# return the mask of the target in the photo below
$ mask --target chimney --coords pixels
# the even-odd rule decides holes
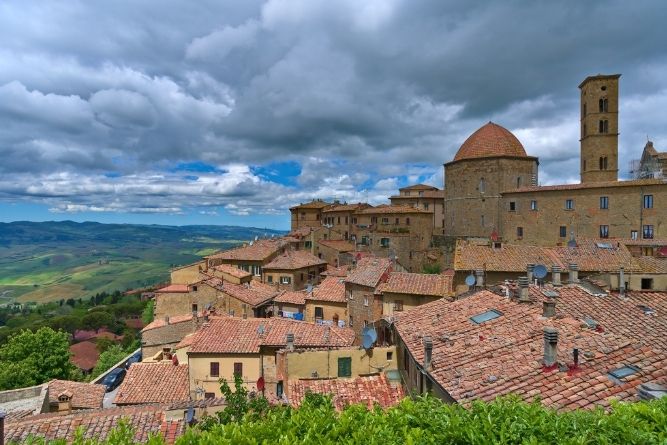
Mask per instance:
[[[545,327],[543,332],[544,334],[544,363],[543,363],[545,367],[550,367],[556,364],[557,360],[557,352],[558,334],[558,330],[552,327]]]
[[[578,265],[575,263],[570,263],[569,266],[569,283],[572,284],[579,283],[578,274]]]
[[[430,370],[432,361],[432,351],[433,345],[431,336],[423,336],[424,357],[424,361],[423,366],[425,370]]]
[[[72,400],[73,394],[69,391],[63,391],[57,396],[58,402],[58,412],[64,414],[68,414],[72,409]]]
[[[555,265],[552,265],[552,282],[553,286],[562,286],[561,279],[561,267],[558,265],[553,264]]]
[[[479,287],[483,287],[484,285],[484,271],[481,269],[477,269],[476,271],[475,269],[476,281],[476,286]]]
[[[533,282],[533,274],[535,266],[536,265],[532,263],[528,263],[530,264],[527,264],[527,274],[528,282],[531,283]]]
[[[620,295],[621,297],[625,297],[625,290],[626,292],[625,286],[624,267],[621,266],[619,272],[619,287]]]
[[[554,298],[549,298],[543,302],[543,317],[548,318],[554,317],[555,316],[555,312],[556,302]]]
[[[526,303],[530,303],[531,301],[529,293],[529,281],[527,277],[523,276],[518,278],[519,290],[519,302]]]
[[[294,351],[294,335],[292,332],[288,332],[286,336],[286,349],[291,352],[292,351]]]

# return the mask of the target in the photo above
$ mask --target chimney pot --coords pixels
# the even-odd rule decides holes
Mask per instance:
[[[569,266],[569,283],[572,284],[579,283],[578,274],[578,267],[577,263],[570,263]]]
[[[550,318],[555,316],[555,312],[556,302],[552,299],[550,299],[543,302],[543,316],[547,318]]]
[[[579,350],[578,348],[574,348],[573,351],[573,357],[574,365],[576,368],[579,364]]]
[[[625,290],[626,292],[625,286],[624,267],[621,266],[619,272],[619,289],[621,297],[625,297]]]
[[[294,351],[294,333],[290,332],[286,334],[286,349],[289,351]]]
[[[519,302],[530,303],[531,301],[529,293],[529,282],[528,277],[524,276],[518,278],[519,290]]]
[[[432,351],[433,345],[431,336],[423,336],[424,356],[424,369],[428,370],[431,368],[432,358]]]
[[[553,366],[557,361],[558,330],[553,327],[545,327],[543,332],[544,336],[544,366],[549,367]]]
[[[554,264],[553,266],[552,264],[552,281],[554,286],[560,286],[562,285],[561,278],[561,267],[558,265]]]
[[[535,266],[536,265],[532,263],[528,263],[530,264],[527,264],[527,274],[528,282],[532,282],[533,280],[533,274]]]
[[[476,271],[475,269],[476,281],[476,286],[479,287],[483,287],[484,285],[484,271],[481,269],[477,269]]]

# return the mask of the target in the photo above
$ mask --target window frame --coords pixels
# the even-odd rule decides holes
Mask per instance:
[[[209,376],[212,377],[220,377],[220,363],[218,362],[210,362],[209,365]]]
[[[600,209],[604,210],[608,210],[609,208],[609,197],[607,196],[600,196]]]
[[[566,238],[567,236],[567,226],[559,226],[559,237],[562,238]]]
[[[537,211],[538,209],[538,201],[536,200],[531,200],[530,207],[532,212],[533,211]]]
[[[575,206],[575,203],[573,198],[568,198],[566,199],[565,200],[565,210],[572,211],[570,210],[574,210]]]
[[[643,225],[642,236],[643,239],[653,239],[654,237],[654,226],[652,225]]]
[[[650,209],[654,208],[654,204],[653,195],[651,194],[646,194],[644,195],[643,196],[643,208],[646,209]]]
[[[600,238],[604,239],[609,238],[609,225],[600,225],[599,228],[599,232]]]

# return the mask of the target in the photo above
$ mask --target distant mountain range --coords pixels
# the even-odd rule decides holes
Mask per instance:
[[[0,304],[14,301],[45,301],[66,298],[88,297],[102,291],[124,290],[167,281],[170,267],[193,262],[207,254],[258,238],[282,235],[286,232],[249,227],[200,225],[178,226],[124,224],[105,224],[93,222],[76,223],[71,221],[53,222],[21,222],[0,223]]]

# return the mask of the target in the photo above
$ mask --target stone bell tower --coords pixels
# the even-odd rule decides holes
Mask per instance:
[[[581,150],[580,161],[581,183],[613,181],[618,181],[618,112],[619,108],[618,97],[618,90],[620,74],[600,75],[587,77],[579,86],[581,93]]]

